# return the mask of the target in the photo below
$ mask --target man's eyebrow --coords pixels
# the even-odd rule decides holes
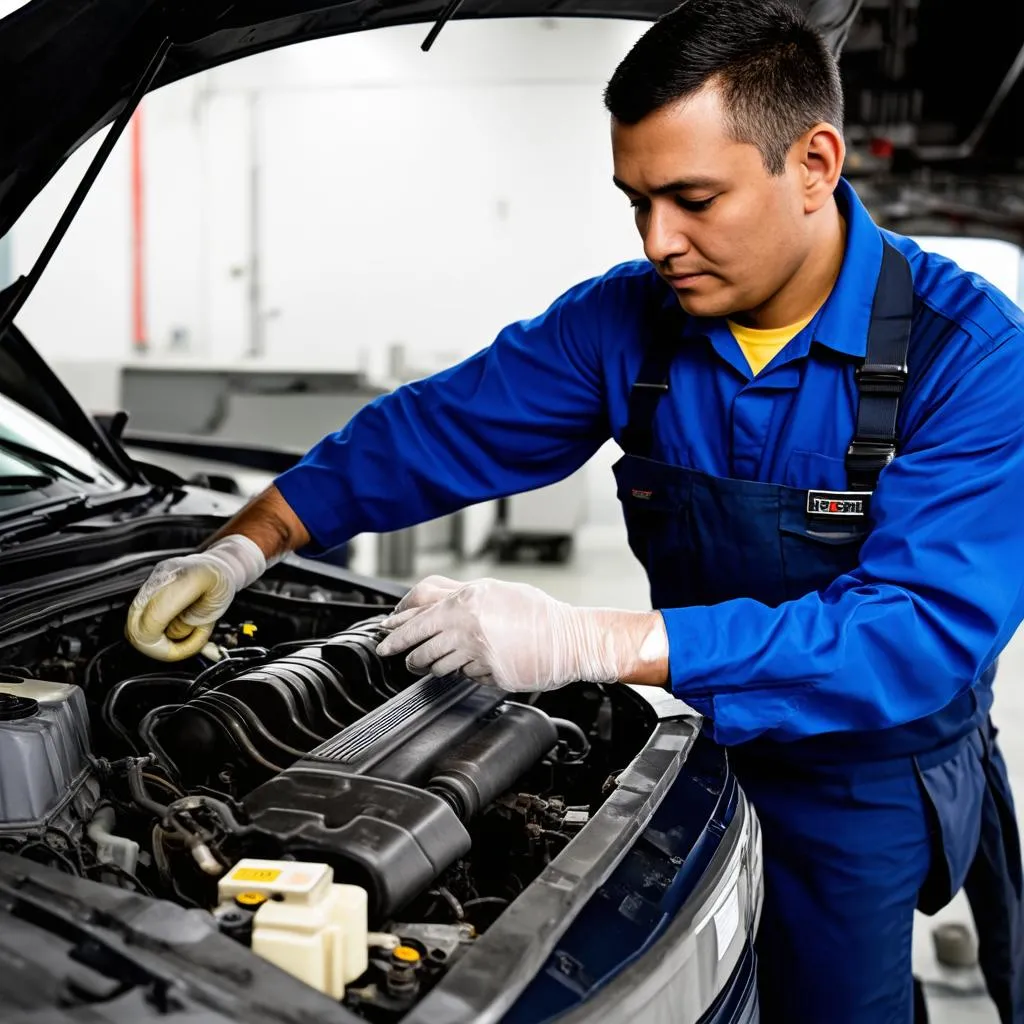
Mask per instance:
[[[695,178],[676,180],[656,187],[650,190],[650,195],[663,195],[671,193],[692,190],[721,188],[721,182],[713,178],[707,177],[693,177]],[[614,176],[612,183],[622,191],[636,195],[643,193]]]

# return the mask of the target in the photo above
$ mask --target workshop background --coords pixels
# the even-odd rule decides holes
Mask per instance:
[[[571,284],[642,254],[626,201],[611,186],[611,158],[601,90],[617,62],[647,25],[625,22],[523,20],[449,25],[429,56],[419,51],[423,28],[400,28],[299,45],[238,62],[161,90],[145,100],[20,319],[21,326],[86,407],[99,413],[127,408],[133,430],[198,436],[302,450],[378,394],[449,365],[486,345],[506,322],[537,314]],[[529,581],[570,602],[648,607],[644,576],[628,552],[609,470],[618,450],[609,444],[572,481],[386,538],[357,537],[348,553],[354,569],[411,580],[437,570],[463,579],[487,574]],[[1013,231],[923,217],[917,236],[1024,304],[1024,263]],[[922,918],[915,939],[915,970],[926,983],[934,1021],[995,1021],[977,971],[943,969],[933,955],[929,922]],[[99,143],[98,136],[74,155],[0,249],[0,286],[28,269]],[[1024,645],[1019,637],[1006,652],[997,689],[996,718],[1019,799],[1024,790]],[[146,452],[145,457],[189,474],[224,474],[224,468]],[[851,169],[866,173],[885,148],[853,139]],[[232,479],[247,494],[267,482],[259,473],[236,473]],[[967,904],[959,898],[938,920],[970,921]],[[871,180],[861,190],[871,204]]]

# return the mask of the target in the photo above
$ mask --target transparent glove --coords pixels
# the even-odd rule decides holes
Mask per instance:
[[[231,604],[237,591],[250,585],[266,571],[267,562],[260,548],[250,538],[234,533],[217,541],[204,551],[163,561],[157,565],[134,599],[128,614],[125,637],[141,652],[161,661],[179,661],[197,654],[208,641],[217,622]]]
[[[412,610],[418,610],[436,603],[456,590],[465,585],[463,582],[439,575],[432,575],[426,577],[414,586],[402,599],[397,605],[389,622],[402,613]]]
[[[409,651],[405,662],[411,671],[441,676],[455,672],[509,691],[550,691],[575,681],[615,682],[667,657],[668,641],[661,613],[642,613],[593,608],[578,608],[558,601],[533,586],[490,579],[478,580],[449,589],[434,576],[415,587],[383,625],[390,633],[377,648],[383,657]]]

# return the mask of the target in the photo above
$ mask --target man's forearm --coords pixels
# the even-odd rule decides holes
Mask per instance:
[[[669,662],[663,620],[660,612],[628,612],[612,610],[598,610],[593,613],[606,637],[614,638],[615,646],[625,653],[619,660],[626,669],[620,677],[620,682],[641,685],[665,686],[669,678]]]
[[[306,528],[275,486],[271,486],[253,499],[206,542],[205,547],[230,534],[240,534],[249,538],[260,548],[268,562],[310,543],[311,538]]]

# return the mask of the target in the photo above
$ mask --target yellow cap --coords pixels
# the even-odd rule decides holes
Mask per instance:
[[[393,950],[393,956],[397,959],[409,963],[418,963],[421,959],[421,954],[415,949],[408,946],[400,945]]]
[[[265,894],[254,891],[247,891],[236,894],[235,902],[241,906],[250,908],[259,906],[266,902],[268,898]]]
[[[246,637],[250,637],[254,636],[258,628],[254,623],[246,622],[241,627],[242,632]]]

